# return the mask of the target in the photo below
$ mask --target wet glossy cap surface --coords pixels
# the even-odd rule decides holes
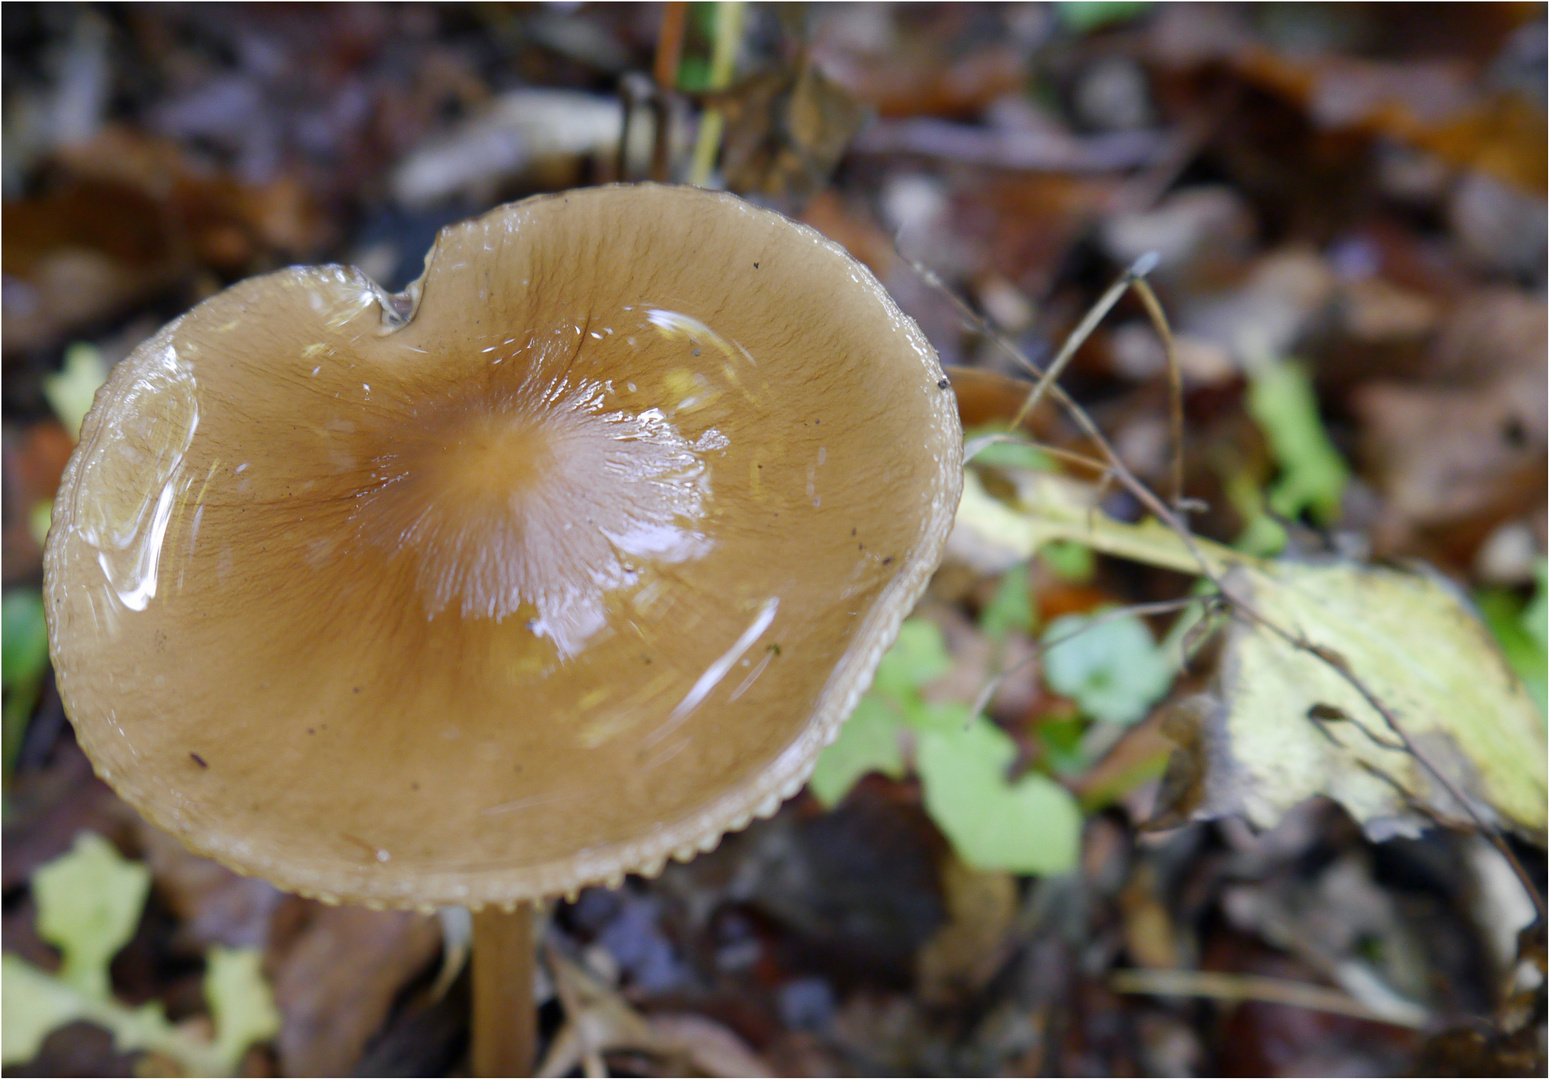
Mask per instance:
[[[58,496],[46,558],[52,652],[65,705],[97,770],[143,813],[197,850],[301,893],[391,905],[482,904],[557,894],[692,855],[796,791],[850,709],[936,563],[960,490],[961,438],[951,396],[930,346],[865,269],[816,233],[727,195],[645,185],[594,189],[518,202],[443,232],[417,287],[389,299],[352,268],[297,268],[242,283],[192,309],[121,363],[97,398]]]

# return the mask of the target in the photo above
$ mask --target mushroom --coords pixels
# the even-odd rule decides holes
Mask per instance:
[[[796,793],[858,699],[938,560],[961,488],[961,435],[952,396],[931,346],[866,269],[816,232],[726,194],[642,184],[531,198],[442,231],[416,284],[390,296],[353,267],[296,267],[236,284],[169,324],[118,366],[96,399],[60,488],[45,554],[51,651],[65,708],[97,772],[146,817],[202,854],[306,896],[378,906],[474,908],[476,997],[484,938],[503,935],[530,958],[528,903],[688,859]],[[476,1066],[513,1067],[490,1050],[476,1000]]]

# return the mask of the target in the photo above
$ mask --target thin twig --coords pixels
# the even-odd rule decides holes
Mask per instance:
[[[1118,993],[1158,996],[1201,997],[1235,1002],[1255,1001],[1345,1016],[1417,1030],[1424,1029],[1426,1022],[1424,1011],[1414,1015],[1376,1010],[1338,990],[1280,978],[1187,970],[1126,969],[1114,972],[1110,980],[1110,987]]]
[[[1130,287],[1158,264],[1158,255],[1154,252],[1148,252],[1137,259],[1088,311],[1076,328],[1068,335],[1059,352],[1038,380],[1015,415],[1011,425],[1017,428],[1040,402],[1062,373],[1077,351]]]
[[[672,138],[675,127],[676,110],[674,104],[678,100],[675,94],[687,20],[688,5],[686,0],[668,0],[664,3],[653,72],[658,92],[650,100],[656,125],[652,151],[651,178],[658,183],[668,182],[671,177]]]
[[[687,20],[688,3],[684,0],[668,0],[663,5],[662,16],[653,68],[653,74],[657,84],[664,92],[676,89]]]
[[[1177,359],[1174,336],[1164,310],[1154,291],[1144,277],[1138,276],[1133,279],[1134,287],[1163,343],[1169,380],[1171,461],[1171,504],[1187,525],[1184,507],[1184,430],[1182,373]]]

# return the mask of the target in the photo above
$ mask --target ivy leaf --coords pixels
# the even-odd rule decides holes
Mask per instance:
[[[875,771],[896,779],[904,775],[904,758],[898,743],[899,719],[894,710],[876,693],[863,696],[856,709],[843,726],[836,741],[822,751],[809,783],[810,790],[823,806],[831,808],[839,803],[863,775]]]
[[[41,938],[58,948],[63,956],[59,979],[87,996],[105,1000],[110,997],[109,964],[113,956],[133,937],[150,887],[150,873],[145,866],[124,860],[107,840],[89,831],[78,834],[71,851],[35,872],[31,886],[37,907],[37,929]]]
[[[1004,772],[1017,753],[1011,739],[983,717],[965,729],[922,733],[917,750],[917,766],[922,781],[926,809],[966,864],[976,869],[1031,874],[1060,874],[1076,866],[1082,819],[1080,810],[1070,792],[1046,777],[1034,773],[1009,783]]]
[[[233,1071],[250,1044],[272,1038],[280,1032],[281,1019],[270,988],[261,971],[262,955],[259,950],[250,948],[234,949],[215,947],[208,950],[205,996],[215,1023],[214,1052],[229,1071]]]
[[[123,860],[105,839],[84,831],[70,850],[33,874],[32,887],[38,910],[38,935],[61,950],[63,961],[59,974],[50,974],[11,954],[3,956],[3,1000],[0,1004],[0,1059],[6,1066],[33,1059],[50,1031],[80,1019],[109,1030],[118,1052],[151,1051],[177,1062],[188,1075],[231,1075],[249,1045],[276,1035],[282,1022],[262,970],[259,950],[214,948],[208,951],[205,994],[215,1025],[213,1042],[170,1023],[160,1002],[131,1008],[112,998],[108,976],[108,961],[131,938],[148,894],[150,874],[144,866]]]
[[[1043,639],[1050,644],[1044,656],[1044,678],[1053,691],[1076,701],[1086,715],[1111,723],[1130,724],[1143,717],[1151,705],[1166,694],[1173,681],[1174,672],[1143,621],[1132,614],[1098,620],[1082,615],[1067,615],[1050,624]]]
[[[0,959],[0,1040],[0,1061],[7,1066],[31,1060],[38,1054],[47,1035],[54,1029],[84,1017],[80,995],[73,989],[32,965],[11,954],[4,954]]]

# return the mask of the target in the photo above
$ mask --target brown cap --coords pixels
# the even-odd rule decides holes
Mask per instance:
[[[962,435],[933,349],[867,270],[818,233],[730,196],[671,186],[605,187],[527,200],[443,231],[417,284],[391,298],[353,268],[296,268],[241,283],[193,308],[121,362],[97,398],[61,487],[45,554],[52,651],[64,704],[97,771],[145,815],[196,850],[305,895],[397,906],[504,903],[562,893],[691,856],[796,792],[858,698],[936,563],[960,493]]]

